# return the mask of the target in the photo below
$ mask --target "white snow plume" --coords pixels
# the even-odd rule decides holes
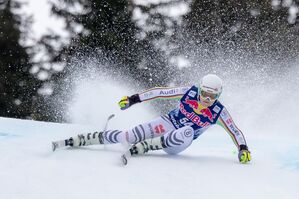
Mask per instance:
[[[285,136],[299,136],[298,132],[299,92],[297,88],[299,83],[299,59],[286,57],[285,60],[278,61],[266,56],[260,60],[258,57],[241,57],[225,54],[218,54],[212,58],[199,60],[195,57],[192,61],[192,76],[184,75],[189,82],[199,79],[204,75],[208,73],[215,73],[223,79],[224,83],[223,95],[219,98],[231,113],[234,119],[247,136],[247,134],[271,135],[275,134]]]
[[[76,123],[98,125],[103,126],[106,119],[111,113],[116,114],[116,118],[112,120],[111,124],[111,128],[128,128],[132,127],[140,122],[144,122],[148,119],[155,117],[151,112],[151,108],[143,104],[139,104],[132,107],[124,111],[121,111],[118,105],[118,101],[120,100],[122,96],[134,94],[134,90],[137,92],[137,90],[133,89],[119,83],[115,81],[103,78],[99,77],[99,79],[95,80],[82,80],[77,83],[74,90],[74,96],[73,100],[69,105],[69,111],[71,122]]]
[[[296,89],[299,81],[299,69],[298,60],[285,60],[279,64],[272,61],[258,60],[247,58],[238,59],[237,57],[233,57],[227,56],[223,58],[219,55],[212,60],[201,60],[201,64],[195,67],[191,77],[187,73],[183,76],[191,83],[197,84],[199,79],[205,74],[210,73],[216,73],[224,80],[224,89],[220,99],[228,109],[232,115],[234,119],[245,135],[256,134],[268,136],[273,134],[280,135],[295,135],[299,136],[297,132],[297,126],[299,107],[296,105],[299,100],[299,91]],[[68,105],[69,109],[68,113],[71,122],[76,123],[95,125],[101,128],[107,116],[114,112],[117,116],[111,123],[111,128],[129,128],[141,122],[144,122],[156,116],[151,110],[154,110],[146,103],[142,103],[135,105],[127,110],[121,112],[117,104],[121,97],[125,95],[131,95],[141,91],[141,89],[123,76],[118,74],[120,71],[106,71],[104,64],[100,68],[98,62],[92,61],[85,63],[86,68],[72,74],[73,89],[72,90],[72,100]],[[181,85],[186,85],[182,81]],[[179,82],[174,85],[180,85]]]
[[[126,77],[119,74],[119,71],[113,71],[113,69],[107,70],[106,64],[99,63],[97,59],[85,63],[85,67],[73,72],[71,76],[72,88],[72,96],[71,100],[68,104],[68,117],[71,123],[76,123],[85,124],[98,126],[99,128],[103,128],[106,118],[111,114],[116,114],[116,116],[109,125],[112,129],[118,128],[119,129],[126,129],[152,118],[155,117],[150,108],[146,103],[135,105],[124,111],[120,110],[117,102],[124,96],[129,96],[141,91],[136,84],[134,86]]]
[[[225,103],[227,103],[232,112],[236,115],[236,119],[241,125],[245,127],[244,131],[257,134],[270,136],[274,134],[285,136],[299,136],[297,132],[298,127],[297,125],[299,108],[297,104],[299,100],[299,90],[296,88],[299,82],[298,79],[299,71],[298,62],[293,63],[287,62],[289,63],[284,62],[285,66],[277,66],[272,67],[266,64],[264,66],[261,62],[260,68],[252,64],[252,68],[244,69],[226,74],[224,77],[226,84],[223,96]]]

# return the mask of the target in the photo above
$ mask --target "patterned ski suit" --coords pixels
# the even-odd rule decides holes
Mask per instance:
[[[243,134],[234,123],[232,118],[224,106],[217,100],[209,107],[203,107],[199,102],[199,89],[196,85],[191,87],[175,87],[171,88],[167,87],[157,87],[138,94],[141,102],[147,101],[160,98],[161,99],[169,99],[173,98],[180,99],[179,107],[166,114],[146,123],[138,125],[130,130],[126,131],[110,130],[103,133],[104,138],[102,142],[106,144],[127,142],[133,144],[144,140],[162,136],[166,147],[164,151],[171,154],[176,154],[184,150],[207,129],[212,125],[217,124],[223,127],[230,136],[239,150],[241,145],[247,145]],[[84,140],[84,144],[80,143],[79,145],[99,144],[98,140],[91,138],[97,138],[97,131],[92,136],[90,135]]]

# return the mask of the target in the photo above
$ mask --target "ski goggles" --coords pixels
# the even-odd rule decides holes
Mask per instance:
[[[212,93],[201,90],[200,93],[201,97],[205,98],[203,99],[208,99],[208,98],[213,101],[214,101],[219,98],[219,94]]]

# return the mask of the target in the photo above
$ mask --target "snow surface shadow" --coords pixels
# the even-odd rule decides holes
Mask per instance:
[[[224,163],[231,164],[235,162],[235,161],[229,158],[218,156],[211,156],[203,155],[195,156],[183,154],[172,155],[168,154],[147,154],[143,156],[140,157],[147,158],[147,157],[154,158],[160,158],[172,160],[176,161],[177,160],[181,161],[184,160],[185,162],[189,162],[198,163],[198,162],[203,163]]]
[[[155,153],[152,152],[144,155],[136,156],[132,157],[133,159],[144,158],[165,159],[173,161],[180,161],[184,160],[186,162],[190,162],[198,164],[199,161],[201,164],[206,163],[208,164],[213,163],[217,164],[222,163],[226,164],[239,163],[238,161],[235,161],[230,158],[226,157],[209,155],[211,156],[205,155],[200,155],[196,156],[184,154],[170,155],[172,154],[162,153],[155,154]],[[99,153],[97,152],[104,153],[111,153],[119,155],[117,156],[121,156],[121,155],[124,151],[119,145],[118,147],[110,146],[105,148],[102,146],[93,146],[89,147],[88,146],[84,147],[72,147],[66,148],[63,150],[72,151],[78,151],[76,150],[83,151],[87,151],[94,152]]]
[[[91,156],[100,154],[104,157],[105,157],[110,154],[111,154],[111,157],[120,157],[124,150],[117,148],[118,147],[114,148],[110,147],[111,148],[100,146],[87,146],[83,147],[68,147],[60,149],[58,149],[54,152],[50,149],[46,152],[38,155],[41,157],[46,158],[54,156],[60,156],[61,152],[63,155],[63,153],[68,152],[76,154],[78,152],[84,152],[85,155],[87,151]]]
[[[68,147],[64,149],[59,149],[62,150],[67,150],[72,151],[72,150],[76,151],[77,150],[86,151],[103,152],[103,153],[107,152],[111,152],[120,154],[125,150],[122,150],[116,147],[113,148],[111,147],[97,146],[95,147],[94,145],[93,147],[89,146],[84,146],[86,147]]]

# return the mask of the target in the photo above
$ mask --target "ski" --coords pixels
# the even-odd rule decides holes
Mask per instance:
[[[115,116],[115,114],[112,114],[107,118],[103,131],[104,133],[107,129],[109,121]]]
[[[131,145],[132,144],[130,144],[126,141],[125,141],[121,143],[124,149],[123,154],[121,156],[121,161],[124,166],[128,164],[128,161],[131,157],[132,156],[130,151]]]
[[[108,124],[111,119],[116,115],[114,114],[110,114],[112,115],[108,116],[107,121],[106,119],[105,125],[103,129],[103,133],[105,133],[108,127]],[[104,149],[108,149],[106,147],[106,145],[104,141],[104,137],[103,140]]]
[[[61,148],[67,146],[66,141],[67,140],[62,140],[58,141],[53,141],[52,144],[52,151],[54,152],[57,148]]]
[[[130,150],[126,151],[122,156],[121,154],[121,160],[124,166],[126,166],[128,163],[129,158],[132,156]]]

